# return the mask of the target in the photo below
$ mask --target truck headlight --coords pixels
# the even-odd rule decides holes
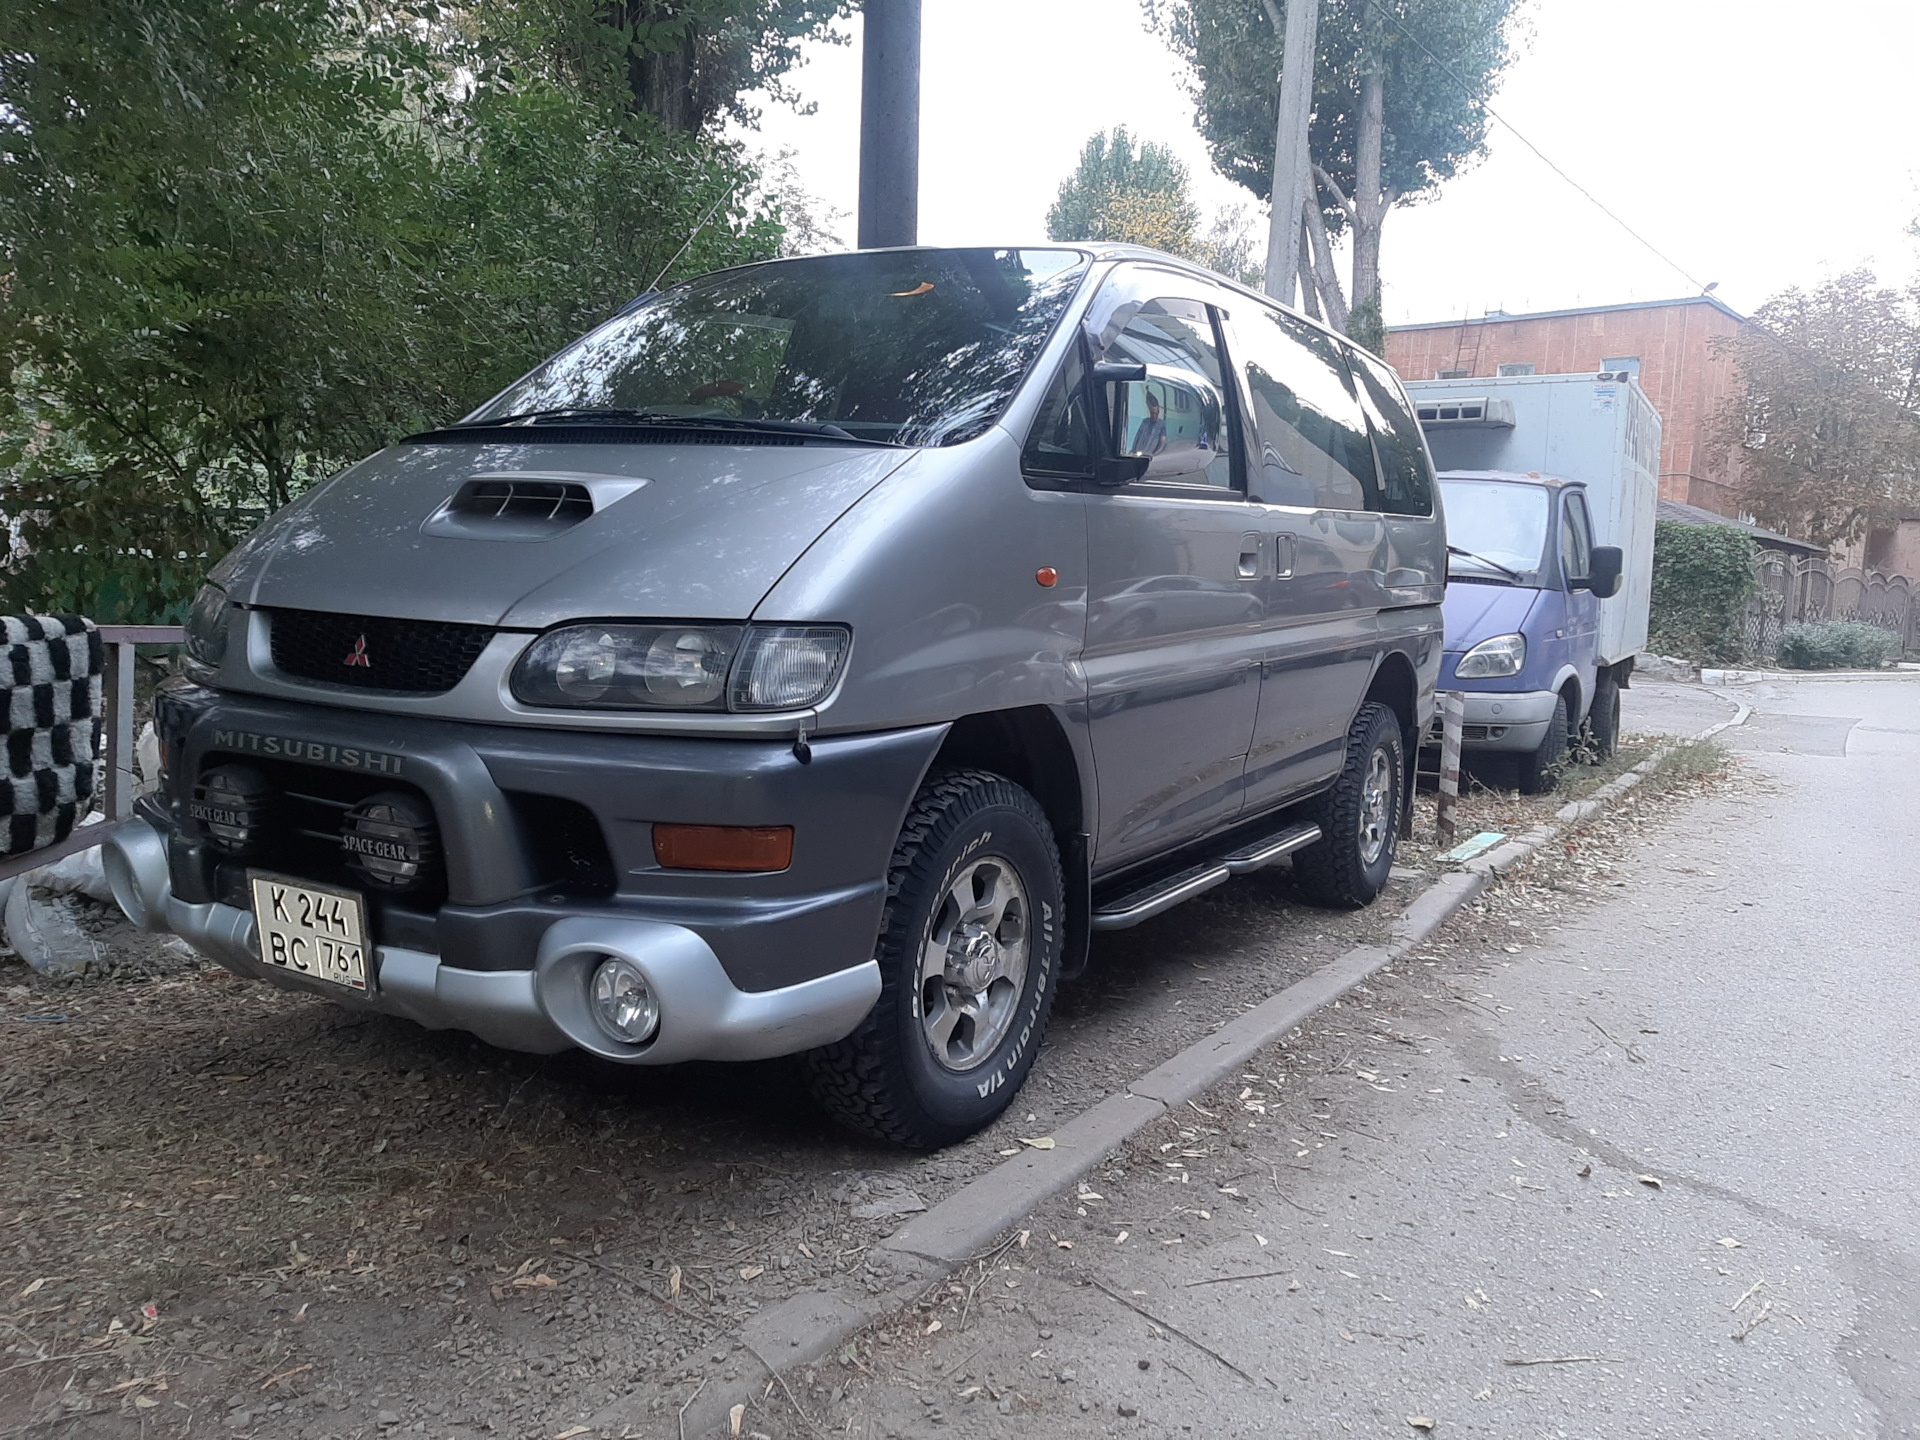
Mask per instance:
[[[186,619],[186,649],[190,657],[204,665],[217,669],[223,662],[228,640],[228,621],[230,605],[226,594],[217,586],[208,583],[199,590]]]
[[[1507,677],[1518,673],[1525,665],[1527,645],[1524,635],[1513,633],[1490,638],[1474,646],[1463,655],[1455,669],[1455,677],[1462,679]]]
[[[845,629],[825,626],[736,626],[604,624],[563,626],[539,637],[516,664],[511,679],[512,694],[523,703],[547,707],[623,710],[775,710],[805,708],[824,696],[837,678],[850,640]]]

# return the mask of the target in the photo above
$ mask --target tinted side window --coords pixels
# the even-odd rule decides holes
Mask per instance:
[[[1269,503],[1356,511],[1370,508],[1378,484],[1365,419],[1333,340],[1277,312],[1249,308],[1237,313],[1233,337],[1246,374],[1260,450],[1257,460],[1261,498]]]
[[[1424,516],[1433,514],[1432,473],[1418,426],[1391,371],[1373,357],[1359,350],[1350,350],[1349,357],[1358,380],[1378,452],[1381,480],[1381,508],[1393,513]]]
[[[1066,478],[1085,478],[1091,475],[1096,451],[1086,403],[1085,370],[1082,345],[1076,344],[1049,387],[1024,448],[1022,458],[1023,470],[1033,474]]]
[[[1145,301],[1109,345],[1104,360],[1122,363],[1140,363],[1149,367],[1147,380],[1114,386],[1115,404],[1112,418],[1118,451],[1151,457],[1146,482],[1230,488],[1234,484],[1228,419],[1220,358],[1208,307],[1195,301],[1169,298]]]

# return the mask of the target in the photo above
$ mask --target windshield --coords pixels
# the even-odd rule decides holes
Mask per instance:
[[[832,424],[859,438],[919,446],[952,445],[987,430],[1015,392],[1086,271],[1087,256],[1072,250],[927,249],[803,258],[722,272],[664,291],[590,333],[468,417],[470,424],[553,410],[620,410],[661,415]]]
[[[1472,572],[1498,573],[1496,567],[1522,572],[1538,571],[1546,541],[1550,505],[1548,490],[1538,486],[1503,482],[1441,479],[1447,537],[1450,546],[1493,563],[1492,568],[1457,552],[1450,564]]]

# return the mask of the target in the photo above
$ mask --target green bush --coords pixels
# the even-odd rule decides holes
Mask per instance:
[[[1902,651],[1900,638],[1891,631],[1867,623],[1855,621],[1827,621],[1785,627],[1781,634],[1777,651],[1779,664],[1792,669],[1881,668],[1898,659]]]
[[[1747,533],[1729,526],[1693,525],[1663,520],[1656,523],[1649,632],[1652,649],[1696,661],[1729,661],[1741,658],[1741,617],[1754,585],[1753,569],[1754,543]]]

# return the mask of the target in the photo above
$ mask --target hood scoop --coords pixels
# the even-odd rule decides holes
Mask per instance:
[[[559,535],[646,485],[646,479],[574,472],[524,472],[484,473],[465,482],[422,526],[425,534],[464,539],[538,541]]]

